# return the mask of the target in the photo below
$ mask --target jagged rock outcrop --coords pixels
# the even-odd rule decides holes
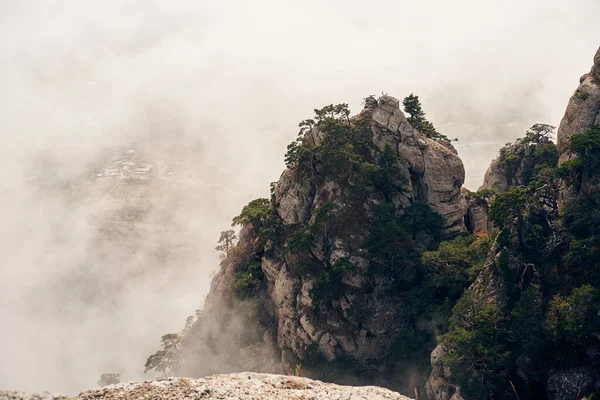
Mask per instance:
[[[277,342],[280,348],[289,348],[302,359],[304,350],[315,343],[328,362],[343,358],[351,358],[360,363],[385,357],[386,352],[394,338],[393,332],[401,328],[401,305],[393,297],[380,295],[376,289],[369,295],[348,293],[335,302],[335,306],[324,319],[314,313],[310,290],[315,284],[314,280],[307,277],[299,279],[290,273],[286,260],[264,258],[263,268],[272,286],[270,294],[273,303],[279,305],[278,313]],[[359,117],[370,121],[370,142],[382,151],[387,142],[398,151],[404,161],[403,172],[410,188],[393,200],[404,208],[414,201],[427,202],[446,219],[446,233],[456,233],[464,230],[463,218],[466,205],[460,191],[464,177],[462,162],[452,151],[432,140],[423,137],[412,128],[400,110],[398,100],[389,96],[383,96],[373,108],[366,108]],[[329,181],[319,188],[312,188],[308,182],[295,179],[292,170],[286,170],[282,176],[275,192],[276,201],[279,205],[278,212],[285,224],[291,226],[313,219],[312,213],[327,201],[344,206],[343,190],[337,182]],[[368,283],[366,273],[368,262],[365,258],[350,252],[344,238],[334,239],[333,257],[338,259],[349,255],[360,270],[344,277],[344,283],[356,290]],[[369,304],[363,320],[359,321],[351,316],[355,302]],[[356,236],[364,235],[363,227],[355,226],[353,230]],[[387,282],[372,282],[373,287],[387,287]],[[317,144],[320,139],[313,133]],[[376,281],[385,277],[374,277]]]
[[[358,195],[356,183],[325,175],[312,179],[303,178],[293,169],[286,169],[274,189],[275,217],[286,237],[315,223],[317,213],[325,204],[334,204],[336,224],[327,233],[327,251],[312,246],[310,263],[332,266],[340,260],[347,260],[353,266],[341,274],[340,291],[330,294],[326,311],[321,311],[321,304],[314,301],[314,290],[319,284],[319,273],[306,273],[298,270],[307,261],[288,252],[285,240],[269,240],[260,259],[260,266],[266,282],[264,297],[251,303],[259,310],[255,313],[260,321],[251,341],[244,339],[241,348],[250,346],[261,354],[272,354],[270,348],[280,352],[280,366],[263,360],[259,363],[264,371],[280,369],[282,364],[300,362],[304,365],[317,358],[324,363],[351,362],[355,371],[370,371],[374,373],[384,371],[390,348],[402,334],[411,318],[410,312],[404,309],[402,296],[391,289],[394,283],[389,274],[373,273],[365,246],[369,233],[371,208],[384,201],[384,197],[376,191]],[[391,96],[384,96],[376,100],[370,98],[361,114],[349,119],[349,123],[358,128],[358,143],[369,151],[364,157],[374,159],[389,145],[399,157],[397,182],[402,182],[402,189],[392,195],[391,201],[400,211],[415,203],[426,203],[444,218],[443,234],[447,236],[465,231],[466,203],[461,189],[464,179],[464,166],[452,147],[425,137],[412,128],[399,107],[399,101]],[[190,330],[187,347],[188,353],[202,354],[197,347],[212,348],[212,354],[221,353],[231,329],[227,322],[241,317],[232,317],[232,303],[236,258],[246,249],[253,249],[258,239],[242,236],[236,248],[225,260],[213,281],[201,322]],[[317,146],[324,140],[323,133],[313,126],[303,140]],[[202,375],[208,366],[195,363],[193,373]],[[243,364],[241,355],[234,360],[238,368]]]
[[[494,159],[486,171],[484,177],[484,181],[482,185],[478,190],[484,190],[489,189],[493,190],[498,193],[502,193],[506,191],[509,187],[508,178],[506,173],[502,167],[498,159]]]
[[[451,234],[464,231],[464,217],[466,205],[460,190],[464,181],[464,166],[453,148],[425,137],[412,128],[399,107],[399,101],[395,98],[387,95],[382,97],[375,103],[368,103],[362,113],[353,119],[367,120],[370,125],[370,131],[364,139],[369,142],[379,150],[383,150],[386,144],[391,144],[398,152],[404,162],[402,175],[407,181],[407,187],[403,195],[394,201],[405,207],[413,201],[425,202],[442,215],[446,221],[446,233]],[[279,214],[286,224],[291,225],[306,222],[310,216],[310,211],[318,207],[317,201],[323,201],[324,197],[311,193],[314,189],[307,182],[295,179],[293,170],[285,170],[281,176],[275,193],[279,208]],[[326,183],[322,193],[334,197],[341,189],[336,181]],[[315,127],[308,135],[313,143],[318,144],[322,141],[322,134]]]
[[[564,116],[560,124],[557,134],[557,143],[559,155],[559,165],[571,158],[571,155],[567,148],[570,139],[573,135],[583,133],[594,127],[600,128],[600,47],[594,58],[594,64],[589,73],[583,75],[580,79],[580,85],[570,99]]]
[[[538,152],[538,148],[549,147],[553,148],[555,146],[548,137],[541,137],[538,141],[532,142],[528,140],[518,140],[512,144],[508,144],[500,150],[500,155],[492,161],[485,174],[483,183],[478,191],[490,189],[499,194],[506,192],[510,186],[516,186],[527,185],[539,161]]]
[[[489,217],[489,205],[488,201],[485,197],[478,195],[463,188],[464,193],[467,206],[467,211],[465,217],[465,224],[468,231],[475,233],[488,233],[492,230],[493,225]]]
[[[360,400],[409,400],[409,398],[386,389],[371,386],[363,387],[342,386],[318,381],[302,377],[251,373],[239,373],[241,374],[217,375],[199,379],[177,378],[165,378],[152,381],[134,382],[109,386],[84,392],[73,398],[58,395],[38,394],[28,394],[16,392],[0,392],[0,400],[111,400],[134,399],[162,399],[179,400],[190,399],[221,400],[228,399],[251,400],[260,399],[271,400],[306,399],[339,400],[345,399]]]
[[[449,383],[450,369],[444,366],[443,359],[445,351],[442,345],[437,345],[431,354],[431,361],[432,370],[428,379],[425,385],[426,394],[429,399],[440,400],[461,400],[460,389]]]

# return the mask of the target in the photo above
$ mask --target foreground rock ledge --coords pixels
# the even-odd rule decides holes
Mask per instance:
[[[127,400],[142,399],[204,399],[208,400],[225,399],[254,400],[272,399],[335,400],[409,400],[409,398],[389,390],[373,386],[357,387],[332,384],[301,377],[252,373],[240,373],[238,374],[216,375],[200,379],[178,378],[168,378],[151,381],[135,382],[109,386],[99,389],[83,392],[73,399],[97,400],[102,399]],[[47,394],[26,394],[15,392],[0,392],[0,400],[55,400],[65,400],[70,399],[63,396]]]

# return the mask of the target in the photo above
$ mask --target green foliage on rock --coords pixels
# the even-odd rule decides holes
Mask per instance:
[[[569,186],[572,186],[574,191],[579,192],[584,184],[591,180],[596,184],[600,178],[597,173],[600,167],[600,129],[593,129],[586,133],[572,136],[570,140],[569,149],[578,156],[577,158],[569,160],[561,165],[558,170],[558,175],[566,181]]]
[[[97,383],[100,387],[102,387],[114,384],[118,384],[121,382],[120,378],[121,374],[119,373],[103,373]]]
[[[158,372],[163,376],[169,375],[182,365],[183,360],[182,347],[182,334],[172,333],[161,336],[161,343],[162,349],[149,356],[147,360],[146,359],[144,374],[151,370],[154,370]]]
[[[448,137],[438,132],[431,122],[425,118],[425,113],[422,109],[422,106],[418,96],[417,96],[412,93],[403,100],[404,111],[410,115],[408,121],[412,127],[429,138],[437,140],[449,141]]]
[[[241,214],[233,218],[232,226],[239,225],[250,225],[257,231],[265,221],[265,220],[271,209],[271,204],[269,200],[265,198],[260,198],[253,200],[247,205],[243,207]]]
[[[527,194],[527,189],[519,187],[511,187],[508,191],[497,196],[491,205],[489,212],[489,216],[493,223],[500,227],[504,226],[508,220],[516,218],[521,218],[523,212],[526,206]]]
[[[488,398],[493,393],[493,398],[503,396],[508,389],[507,379],[510,362],[510,354],[507,347],[507,319],[500,307],[488,301],[482,295],[469,291],[457,302],[450,320],[450,330],[440,338],[443,345],[447,350],[443,360],[445,365],[449,367],[452,372],[451,379],[454,383],[459,385],[466,398],[481,399]]]
[[[448,299],[455,302],[463,292],[475,279],[483,267],[493,239],[487,235],[475,235],[466,233],[442,242],[436,250],[426,251],[421,255],[421,263],[431,277],[432,283],[435,288],[437,297],[441,300]]]
[[[254,297],[260,292],[262,284],[264,280],[264,274],[262,270],[261,265],[259,262],[254,261],[246,266],[240,268],[240,269],[235,275],[234,286],[234,290],[238,298],[243,299]]]
[[[350,123],[348,104],[343,104],[325,106],[321,109],[315,109],[315,118],[302,121],[299,125],[300,129],[297,139],[289,145],[285,158],[286,166],[293,169],[302,177],[309,177],[314,179],[319,172],[334,176],[360,169],[361,158],[356,149],[356,141],[357,127]],[[321,142],[316,142],[316,136],[322,137]]]
[[[524,138],[517,139],[515,143],[507,143],[504,147],[500,149],[497,161],[503,170],[506,176],[509,185],[515,185],[519,184],[525,186],[529,185],[531,180],[545,168],[549,168],[554,169],[558,160],[558,153],[555,145],[551,140],[556,127],[547,124],[537,123],[528,129]]]
[[[522,293],[511,312],[511,320],[509,332],[510,341],[517,344],[521,351],[529,357],[536,357],[538,351],[542,351],[544,347],[543,328],[544,320],[545,300],[539,284],[532,284]]]
[[[536,388],[543,385],[552,369],[583,367],[599,372],[597,365],[590,357],[600,335],[600,299],[598,289],[600,285],[600,175],[600,130],[593,131],[572,136],[569,148],[577,157],[557,169],[554,148],[538,146],[533,154],[540,168],[534,168],[528,186],[512,187],[505,193],[495,196],[490,207],[490,217],[500,230],[492,265],[485,278],[494,280],[496,293],[491,294],[481,290],[467,290],[453,309],[448,332],[439,338],[446,349],[445,364],[452,372],[451,381],[461,386],[461,394],[467,398],[500,398],[513,395],[507,389],[515,390],[520,397],[534,397]],[[556,202],[558,191],[555,182],[558,174],[569,187],[570,195],[559,214]]]
[[[339,299],[343,294],[344,287],[342,281],[343,274],[354,267],[348,258],[343,258],[338,260],[332,265],[326,265],[320,272],[313,287],[310,291],[314,309],[319,309],[322,307],[327,309],[331,300]]]
[[[383,151],[379,154],[377,164],[372,167],[371,166],[373,186],[382,193],[386,202],[392,202],[393,195],[401,191],[407,182],[406,178],[403,177],[399,166],[400,161],[400,157],[390,144],[386,143]]]
[[[580,359],[587,348],[597,342],[597,336],[600,331],[600,296],[598,290],[589,284],[585,284],[575,289],[571,295],[567,297],[556,295],[550,300],[546,317],[544,328],[555,351],[555,355],[561,362],[575,362]]]

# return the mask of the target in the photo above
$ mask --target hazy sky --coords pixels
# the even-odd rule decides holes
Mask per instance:
[[[207,293],[209,277],[219,261],[213,248],[218,234],[249,199],[268,196],[269,184],[281,174],[286,145],[297,135],[297,122],[311,116],[313,108],[346,101],[357,114],[363,97],[384,92],[400,98],[412,93],[419,95],[430,120],[446,135],[460,139],[457,145],[467,171],[466,186],[473,190],[480,186],[485,169],[503,143],[516,139],[535,121],[558,125],[579,77],[589,69],[600,42],[600,3],[596,0],[421,1],[231,1],[174,0],[86,1],[0,0],[0,167],[4,173],[0,183],[0,311],[2,319],[1,342],[9,348],[0,368],[0,388],[73,392],[94,385],[101,372],[110,368],[124,370],[128,378],[140,378],[145,354],[157,347],[160,334],[178,330]],[[136,140],[151,144],[155,135],[200,144],[195,165],[198,182],[189,188],[193,193],[178,193],[195,206],[182,208],[179,219],[197,239],[197,250],[181,271],[151,273],[92,304],[70,294],[93,286],[100,269],[115,282],[125,277],[90,255],[95,229],[90,202],[70,203],[61,198],[43,196],[28,184],[28,170],[39,154],[53,155],[60,162],[56,173],[62,178],[75,177],[103,148]],[[140,263],[151,249],[144,248],[122,263]],[[107,299],[117,299],[115,308]]]

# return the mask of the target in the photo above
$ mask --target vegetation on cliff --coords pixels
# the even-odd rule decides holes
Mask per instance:
[[[365,383],[377,381],[393,388],[407,390],[422,385],[430,369],[429,355],[437,343],[445,348],[443,363],[450,369],[449,382],[460,387],[462,395],[470,399],[522,396],[542,397],[552,369],[600,365],[597,357],[590,361],[590,350],[600,335],[600,250],[600,207],[597,170],[600,165],[600,130],[573,136],[569,150],[579,156],[557,167],[557,149],[549,139],[554,127],[536,123],[521,140],[501,150],[498,161],[507,176],[517,176],[501,194],[487,188],[473,195],[474,200],[485,205],[495,229],[489,232],[444,234],[445,220],[418,192],[422,176],[403,157],[399,142],[373,140],[372,131],[386,138],[390,131],[374,125],[373,113],[379,101],[367,97],[365,111],[352,118],[346,104],[330,105],[315,111],[315,117],[301,122],[298,138],[287,147],[285,192],[277,191],[282,182],[273,184],[270,198],[253,199],[232,222],[241,227],[237,244],[234,230],[223,231],[216,248],[223,252],[220,295],[224,295],[228,318],[232,309],[244,310],[244,323],[256,318],[250,339],[238,333],[234,343],[245,352],[270,343],[279,359],[301,365],[317,378],[337,380],[351,376]],[[179,334],[163,335],[163,349],[149,357],[145,367],[165,373],[176,371],[192,354],[182,354],[180,344],[190,330],[207,322],[201,316]],[[426,146],[437,146],[449,158],[449,149],[430,140],[447,142],[424,117],[417,95],[404,99],[410,123],[429,140],[411,144],[420,154]],[[559,214],[557,177],[574,193]],[[294,200],[283,215],[281,208],[282,193]],[[403,381],[410,371],[418,378]]]
[[[501,281],[501,301],[494,302],[472,292],[462,297],[454,308],[448,332],[440,338],[447,351],[444,362],[452,371],[450,381],[461,387],[461,393],[467,398],[501,398],[514,396],[515,391],[523,396],[534,397],[545,397],[544,386],[552,370],[579,367],[588,368],[593,375],[599,373],[594,349],[600,336],[600,299],[598,289],[600,285],[599,255],[600,241],[598,189],[600,182],[597,172],[600,165],[600,131],[591,129],[588,133],[572,136],[569,149],[578,157],[557,168],[549,162],[534,171],[528,186],[512,187],[505,193],[498,195],[491,204],[490,217],[500,231],[495,255],[491,260]],[[559,188],[555,184],[557,173],[574,194],[564,205],[561,213],[557,213],[556,200]]]

